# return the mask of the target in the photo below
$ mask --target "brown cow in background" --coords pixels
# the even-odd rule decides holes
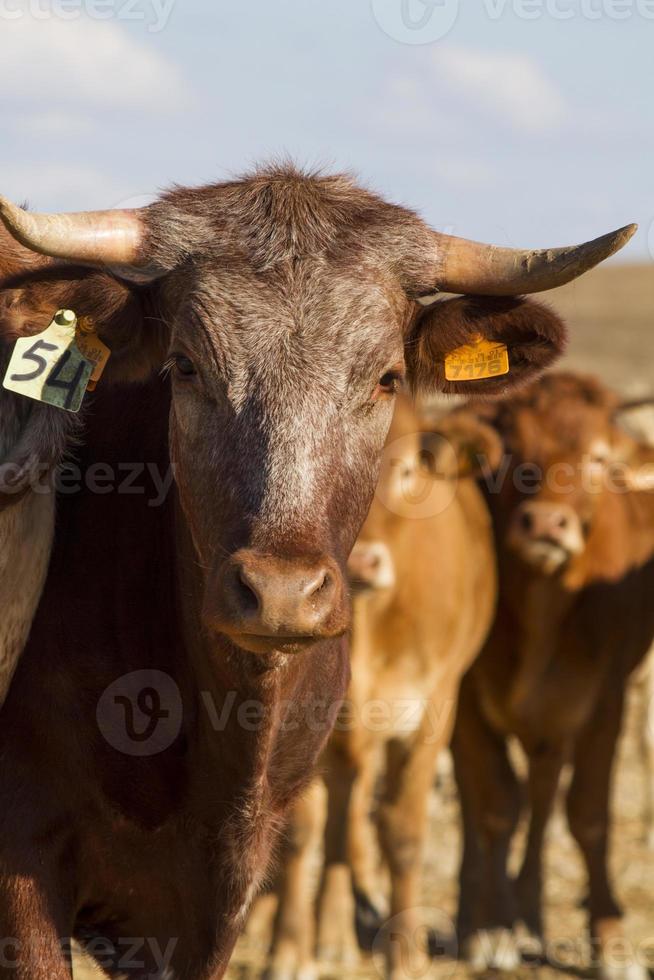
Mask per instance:
[[[358,959],[353,898],[356,894],[358,913],[371,924],[390,919],[380,938],[387,958],[387,975],[395,980],[407,976],[408,956],[412,970],[428,950],[415,945],[425,933],[418,908],[421,903],[423,845],[427,826],[427,805],[441,748],[448,743],[454,719],[460,679],[478,652],[491,625],[496,596],[495,562],[490,516],[473,478],[458,479],[458,464],[447,444],[426,432],[407,401],[397,405],[375,500],[348,564],[354,594],[351,648],[352,677],[344,710],[322,760],[328,799],[324,844],[325,850],[316,939],[318,959],[336,962],[342,970]],[[294,811],[268,978],[311,977],[314,936],[311,854],[320,837],[321,801],[315,786]],[[390,874],[390,905],[381,888],[378,853],[370,820],[376,785],[381,774],[383,786],[375,816],[382,856]],[[459,449],[464,438],[459,428],[446,432]]]
[[[640,976],[644,969],[634,962],[626,969],[611,960],[612,942],[622,937],[621,912],[608,877],[609,799],[612,766],[628,677],[645,655],[654,635],[654,495],[650,469],[654,454],[619,428],[615,421],[621,407],[617,397],[594,379],[554,373],[505,404],[480,408],[480,413],[502,438],[507,455],[489,486],[500,564],[500,600],[496,622],[484,650],[464,679],[453,741],[455,768],[463,810],[464,850],[460,875],[459,937],[476,967],[515,967],[519,957],[510,933],[522,921],[533,938],[529,948],[545,951],[541,907],[543,838],[564,762],[571,761],[574,773],[567,797],[568,823],[584,857],[588,875],[590,933],[597,946],[602,976]],[[507,753],[507,737],[516,736],[528,759],[529,834],[522,867],[515,883],[507,875],[507,857],[520,812],[520,788]]]

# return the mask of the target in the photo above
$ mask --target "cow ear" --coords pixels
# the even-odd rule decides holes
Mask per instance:
[[[10,272],[5,262],[3,276],[0,280],[0,343],[11,343],[19,337],[36,335],[47,328],[57,310],[63,308],[72,309],[79,318],[86,318],[100,338],[112,350],[102,383],[142,381],[160,367],[165,359],[168,341],[168,330],[158,318],[145,316],[146,290],[127,284],[104,272],[44,262],[34,265],[31,260],[18,267],[14,264]]]
[[[503,442],[498,432],[487,422],[482,420],[472,412],[464,409],[456,411],[432,424],[422,435],[422,459],[434,475],[447,478],[466,477],[478,477],[491,474],[499,468],[504,452]]]
[[[500,395],[535,378],[563,352],[567,337],[566,329],[561,319],[545,305],[523,298],[485,297],[464,296],[436,303],[422,316],[406,344],[406,358],[412,385],[418,391],[438,391],[451,394],[478,395]],[[509,373],[483,379],[449,380],[446,376],[446,358],[455,351],[480,339],[502,344],[508,349]]]

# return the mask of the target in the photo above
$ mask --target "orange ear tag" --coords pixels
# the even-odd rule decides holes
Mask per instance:
[[[472,381],[486,379],[508,374],[510,370],[508,351],[506,345],[500,342],[490,341],[478,335],[471,343],[456,349],[448,354],[445,358],[445,376],[447,381]]]
[[[76,339],[76,343],[85,358],[93,363],[93,370],[87,387],[87,391],[94,391],[103,374],[108,361],[111,355],[111,350],[98,338],[93,322],[87,317],[79,318]]]

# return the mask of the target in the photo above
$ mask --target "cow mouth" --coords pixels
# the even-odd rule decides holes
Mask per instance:
[[[242,650],[251,653],[261,655],[267,655],[278,653],[298,655],[302,653],[321,639],[321,637],[311,636],[302,636],[264,635],[249,633],[231,634],[229,639],[236,646]]]
[[[527,565],[539,572],[546,575],[554,574],[565,566],[573,558],[573,552],[563,546],[561,542],[548,538],[539,538],[514,544],[513,548]]]

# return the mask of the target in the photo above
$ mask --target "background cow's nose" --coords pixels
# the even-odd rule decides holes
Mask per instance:
[[[315,559],[279,557],[243,549],[225,563],[210,590],[208,619],[212,627],[233,637],[238,641],[245,636],[284,640],[301,639],[315,639],[338,635],[347,628],[349,616],[342,574],[336,562],[326,557]]]
[[[548,542],[559,546],[570,553],[578,553],[583,547],[583,535],[581,522],[576,512],[570,505],[544,501],[530,501],[520,505],[515,513],[512,528],[512,537],[515,543]]]
[[[381,541],[360,541],[356,543],[348,561],[348,573],[350,582],[354,588],[367,588],[376,589],[391,588],[395,583],[395,568],[392,556],[387,545]]]

